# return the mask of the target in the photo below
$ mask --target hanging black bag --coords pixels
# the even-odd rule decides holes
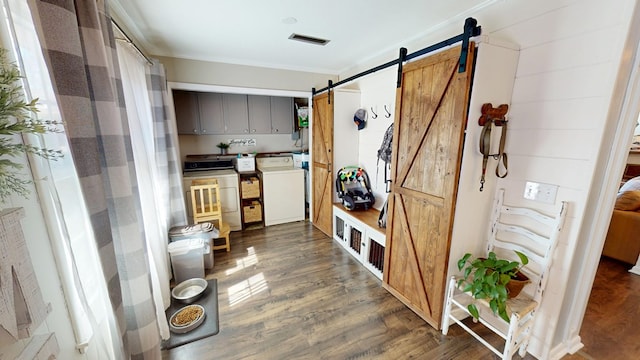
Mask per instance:
[[[376,177],[376,182],[377,180],[379,166],[379,162],[381,159],[384,163],[384,172],[385,176],[386,192],[389,193],[390,191],[390,184],[391,180],[389,177],[389,167],[391,162],[392,148],[393,128],[393,124],[392,122],[386,131],[381,145],[377,152]]]
[[[391,180],[389,177],[389,168],[391,161],[392,148],[393,132],[393,122],[386,131],[381,145],[377,152],[377,169],[380,160],[384,161],[385,172],[385,176],[386,192],[389,193],[391,192],[390,185]],[[388,198],[381,209],[380,214],[378,220],[378,226],[382,228],[386,228],[388,207]],[[377,173],[376,176],[377,179]]]

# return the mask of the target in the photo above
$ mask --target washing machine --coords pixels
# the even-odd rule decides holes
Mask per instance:
[[[262,157],[256,158],[256,165],[262,182],[263,190],[264,224],[267,226],[298,221],[303,221],[305,218],[305,200],[304,169],[294,167],[293,159],[293,155],[283,156]]]

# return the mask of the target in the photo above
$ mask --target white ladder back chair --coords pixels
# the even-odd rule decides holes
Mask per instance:
[[[507,311],[510,321],[506,322],[500,316],[494,315],[487,302],[479,299],[473,299],[471,293],[461,291],[462,286],[458,286],[458,278],[454,276],[449,282],[442,331],[446,336],[451,320],[458,324],[502,359],[511,359],[516,350],[524,358],[535,319],[535,313],[541,303],[547,281],[547,277],[561,230],[566,216],[568,204],[562,200],[553,216],[549,216],[531,208],[508,206],[503,203],[504,189],[499,189],[496,195],[488,235],[486,253],[493,252],[500,258],[519,261],[515,251],[519,251],[527,256],[530,262],[520,270],[532,280],[517,297],[507,300]],[[480,314],[478,321],[501,337],[506,342],[501,352],[461,321],[471,314],[467,308],[470,303],[476,304]]]
[[[192,202],[194,223],[198,223],[206,221],[218,220],[221,218],[222,210],[219,193],[219,187],[217,182],[214,178],[207,181],[200,180],[199,182],[193,183],[190,188]]]
[[[230,250],[230,225],[222,220],[222,206],[220,198],[220,192],[219,185],[216,179],[212,178],[210,179],[194,179],[190,188],[192,202],[193,218],[194,223],[211,222],[219,231],[219,238],[224,238],[225,243],[220,245],[213,245],[211,250],[225,249],[228,253]]]

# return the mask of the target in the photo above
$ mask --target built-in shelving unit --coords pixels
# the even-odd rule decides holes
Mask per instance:
[[[263,225],[263,221],[262,190],[261,182],[258,176],[257,172],[240,172],[240,191],[242,211],[242,225],[243,229],[250,225]]]
[[[334,204],[333,209],[333,236],[334,240],[341,244],[344,248],[378,278],[382,280],[384,268],[384,255],[386,239],[385,230],[378,227],[377,222],[380,212],[374,208],[364,211],[348,211],[340,204]]]

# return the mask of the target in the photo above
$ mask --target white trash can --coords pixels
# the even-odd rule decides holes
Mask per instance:
[[[203,254],[204,262],[204,269],[212,269],[214,265],[214,254],[211,249],[213,246],[213,240],[219,236],[219,231],[210,223],[200,223],[200,224],[181,226],[175,226],[169,229],[169,241],[172,243],[180,240],[191,239],[203,239],[205,242],[205,250]]]
[[[203,255],[208,244],[202,239],[193,238],[191,239],[180,240],[170,243],[168,246],[168,250],[170,255],[174,278],[175,284],[179,284],[183,281],[193,278],[205,278],[204,267],[204,259]]]

